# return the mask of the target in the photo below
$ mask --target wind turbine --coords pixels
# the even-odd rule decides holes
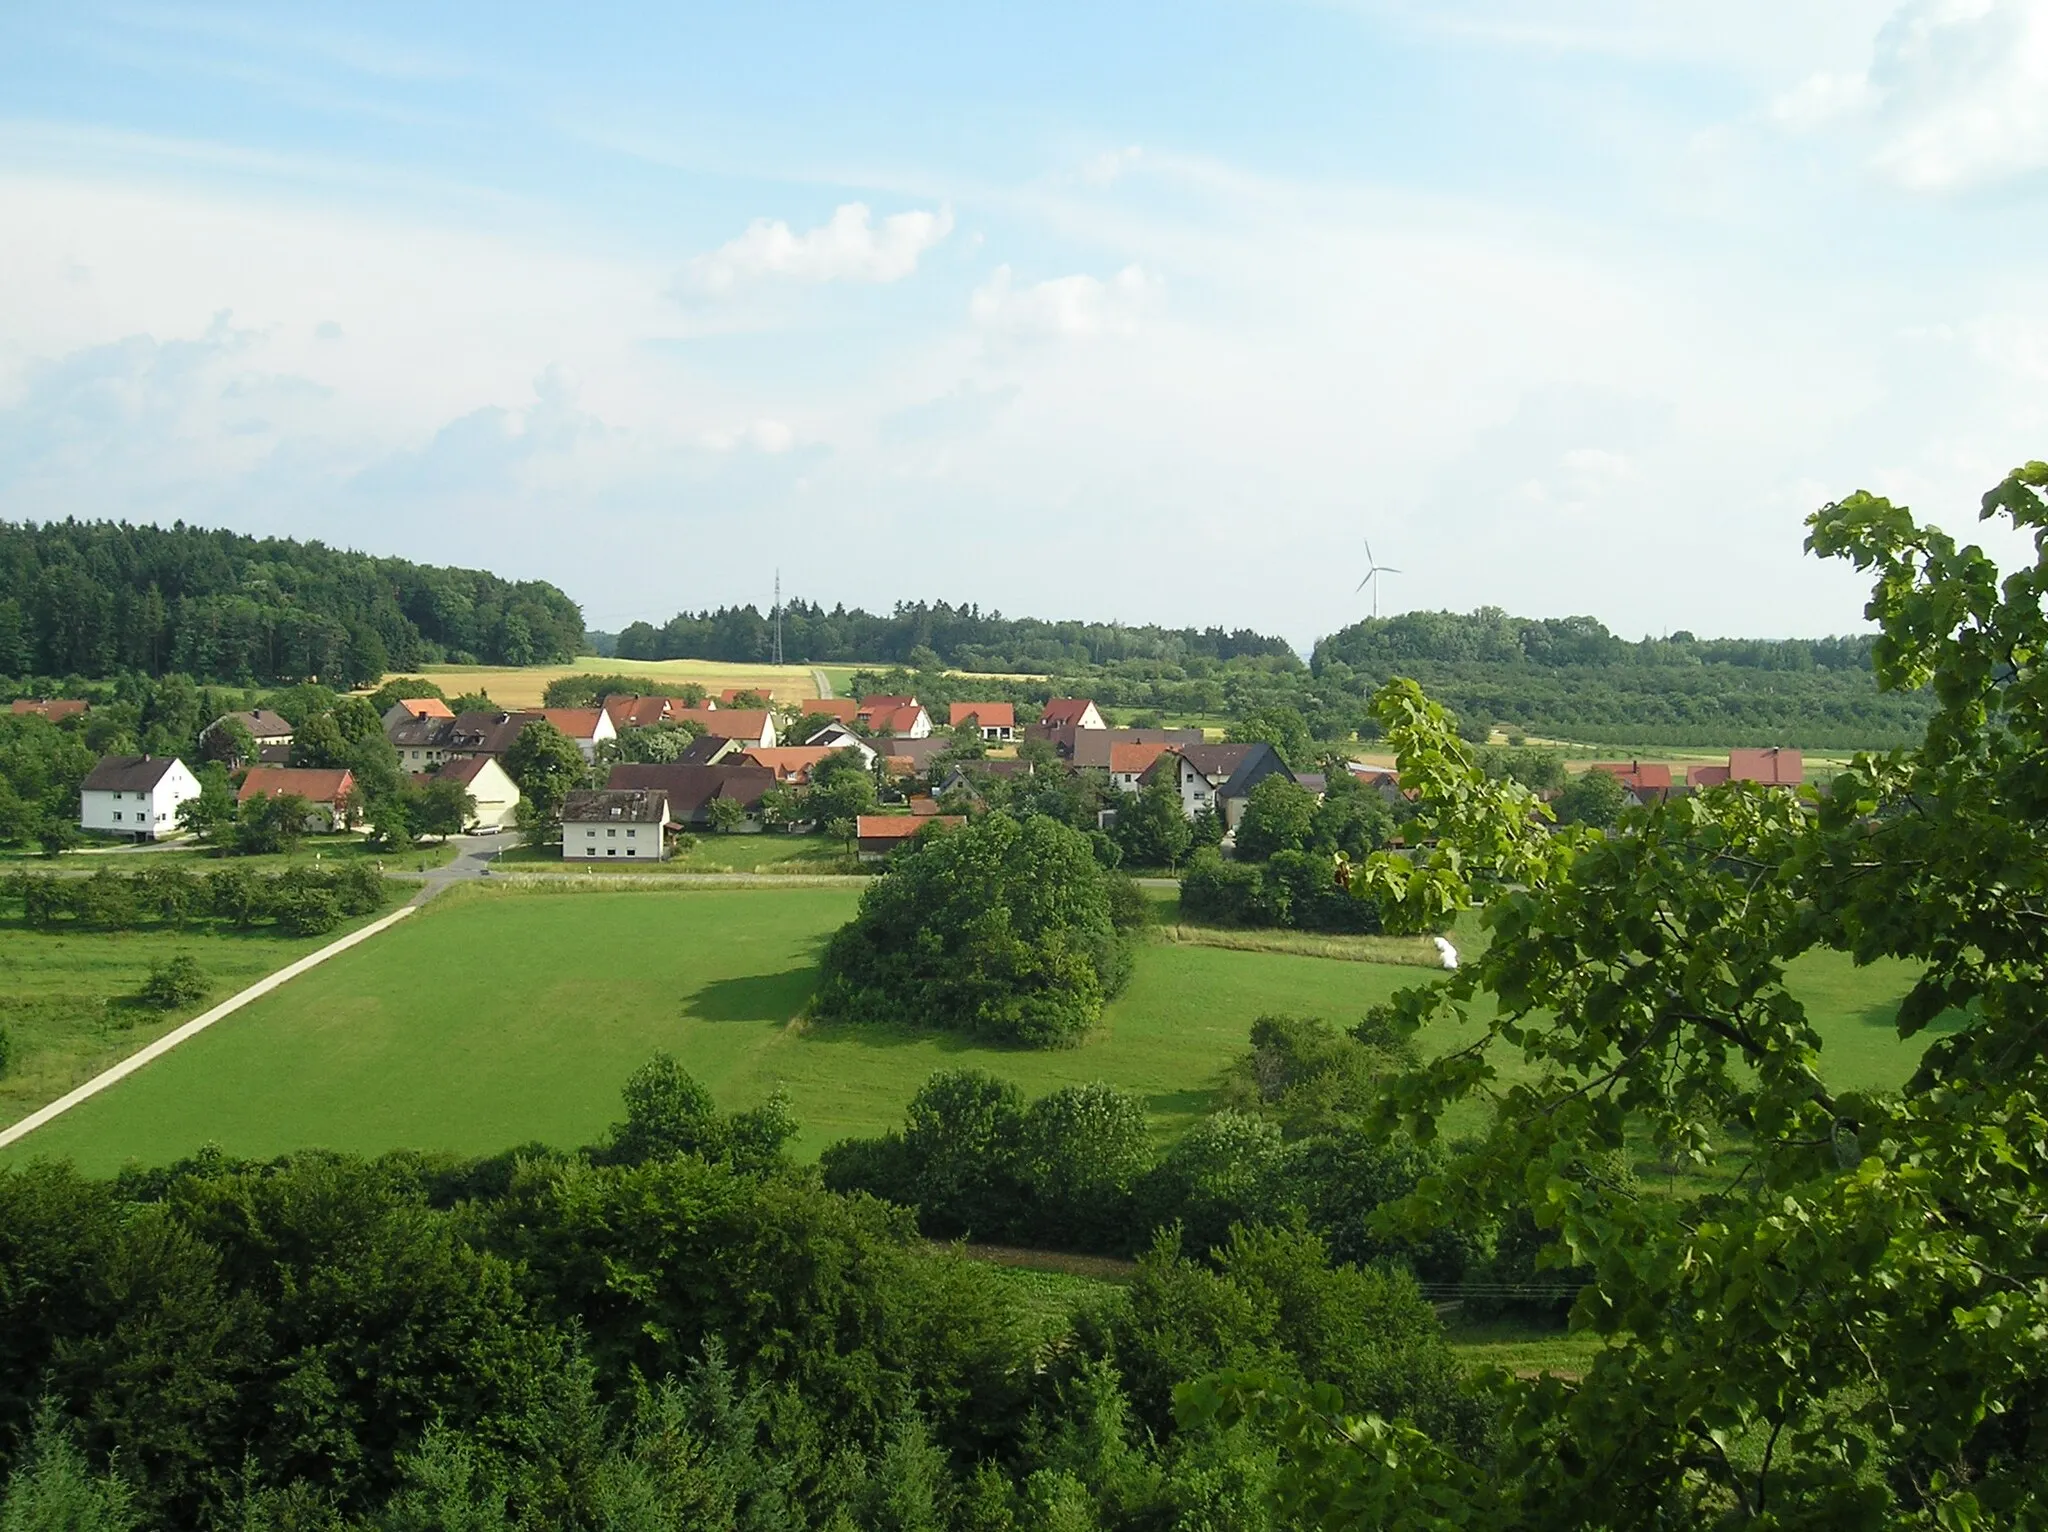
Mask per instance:
[[[1359,584],[1354,593],[1364,591],[1369,585],[1372,589],[1372,617],[1377,620],[1377,598],[1378,592],[1377,577],[1383,574],[1402,574],[1398,568],[1378,565],[1371,550],[1369,539],[1364,543],[1368,557],[1368,573]]]

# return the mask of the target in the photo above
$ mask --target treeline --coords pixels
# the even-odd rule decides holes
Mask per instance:
[[[373,682],[386,670],[437,662],[525,665],[570,660],[582,645],[582,612],[561,590],[542,581],[511,582],[484,571],[421,565],[289,539],[256,538],[223,530],[70,521],[44,524],[0,522],[0,674],[97,678],[132,670],[153,676],[175,671],[206,681],[242,684],[311,679],[356,685]]]
[[[783,652],[791,662],[894,662],[916,668],[950,667],[963,670],[1053,672],[1137,659],[1177,662],[1293,654],[1286,640],[1245,630],[1202,629],[1007,618],[971,604],[898,603],[889,615],[794,600],[782,609]],[[774,618],[751,605],[678,614],[659,627],[644,621],[631,624],[616,636],[617,657],[639,660],[697,658],[736,662],[766,662],[773,653]],[[934,660],[926,667],[919,652],[928,651]]]
[[[1316,668],[1337,660],[1359,670],[1383,670],[1426,662],[1440,664],[1483,663],[1570,667],[1624,665],[1679,667],[1718,665],[1774,671],[1870,671],[1873,635],[1784,640],[1700,639],[1683,630],[1664,638],[1646,637],[1638,642],[1625,641],[1591,616],[1538,619],[1515,617],[1497,607],[1481,607],[1469,613],[1418,611],[1360,621],[1321,640],[1314,651]]]
[[[1315,1234],[1255,1217],[1196,1249],[1168,1234],[1147,1249],[1128,1285],[1066,1309],[1021,1303],[1010,1275],[922,1241],[909,1213],[866,1195],[836,1195],[782,1152],[792,1126],[776,1104],[728,1117],[673,1063],[659,1059],[628,1082],[626,1118],[599,1145],[569,1154],[536,1146],[481,1161],[400,1153],[369,1162],[312,1152],[260,1165],[218,1155],[98,1182],[48,1162],[0,1174],[0,1524],[104,1532],[141,1527],[395,1532],[702,1527],[893,1532],[1280,1526],[1270,1428],[1209,1420],[1175,1400],[1176,1385],[1226,1367],[1338,1387],[1348,1407],[1408,1422],[1476,1456],[1493,1440],[1493,1404],[1471,1391],[1415,1281],[1397,1269],[1337,1260]],[[1062,1149],[1085,1174],[1086,1142]]]
[[[0,888],[28,927],[44,930],[83,929],[97,931],[175,930],[208,925],[239,931],[266,924],[293,935],[324,934],[344,920],[374,913],[394,899],[396,889],[373,864],[359,862],[331,868],[297,867],[264,876],[233,865],[218,867],[201,876],[173,863],[152,864],[124,874],[104,865],[82,878],[23,871],[6,880]]]

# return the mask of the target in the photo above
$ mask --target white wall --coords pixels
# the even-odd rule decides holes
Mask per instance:
[[[663,859],[665,852],[660,826],[649,824],[627,825],[593,825],[572,823],[563,825],[563,852],[565,860],[633,861],[657,861]]]
[[[81,829],[155,838],[177,830],[176,810],[180,804],[201,795],[196,777],[179,761],[174,761],[152,790],[146,793],[131,791],[82,791],[80,821]]]

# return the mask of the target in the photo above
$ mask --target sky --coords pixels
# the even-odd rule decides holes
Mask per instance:
[[[2048,446],[2048,0],[1333,0],[1296,4],[602,6],[356,4],[226,9],[14,0],[0,10],[0,519],[181,519],[555,581],[600,629],[783,591],[831,605],[946,599],[1018,615],[1259,628],[1304,644],[1369,612],[1366,541],[1382,565],[1380,611],[1498,606],[1529,617],[1592,613],[1621,633],[1786,636],[1858,631],[1865,591],[1853,572],[1802,555],[1805,515],[1859,488],[1889,495],[2009,560],[2018,549],[1975,521],[1981,492]]]

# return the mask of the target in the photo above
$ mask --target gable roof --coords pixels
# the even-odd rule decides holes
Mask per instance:
[[[1047,732],[1057,750],[1077,767],[1110,768],[1112,750],[1119,744],[1138,744],[1201,745],[1206,737],[1200,728],[1163,729],[1083,729],[1073,725],[1064,725]]]
[[[677,764],[710,765],[719,763],[745,751],[754,741],[730,738],[716,733],[705,733],[694,738],[676,758]]]
[[[433,774],[436,779],[455,782],[465,786],[471,785],[487,769],[497,769],[502,773],[503,769],[492,756],[479,755],[452,758],[442,763]]]
[[[81,784],[81,791],[131,791],[144,792],[153,790],[173,767],[180,764],[175,757],[142,755],[114,755],[100,758]]]
[[[843,723],[851,723],[858,717],[860,705],[854,698],[804,698],[798,704],[803,714],[816,714],[829,717]]]
[[[916,728],[920,719],[928,716],[922,705],[913,702],[893,709],[870,712],[862,714],[875,733],[894,736],[907,734]]]
[[[564,823],[618,823],[659,825],[667,822],[669,815],[667,793],[660,788],[608,789],[575,789],[565,794],[560,817]]]
[[[1111,772],[1119,774],[1141,774],[1149,770],[1159,757],[1171,747],[1166,742],[1114,742],[1110,745],[1108,768]]]
[[[347,768],[337,769],[258,766],[250,769],[237,795],[238,803],[259,797],[272,798],[288,794],[299,796],[316,805],[338,804],[347,800],[354,787],[352,774]]]
[[[31,715],[40,716],[54,723],[89,712],[89,703],[83,700],[71,699],[18,699],[9,704],[12,715],[24,716]]]
[[[1724,785],[1731,780],[1730,767],[1722,765],[1699,765],[1688,768],[1686,779],[1687,787],[1700,788]]]
[[[891,711],[916,704],[917,700],[914,695],[875,695],[859,699],[856,713],[856,717],[864,717],[870,713]]]
[[[295,734],[293,725],[274,711],[259,708],[248,711],[232,712],[223,715],[211,727],[230,719],[240,722],[258,743],[275,740],[288,740]]]
[[[965,822],[962,816],[886,815],[860,815],[856,822],[856,837],[862,841],[902,841],[916,835],[928,825],[936,824],[951,827]]]
[[[649,727],[667,720],[678,699],[663,695],[648,696],[627,694],[611,694],[602,699],[601,707],[617,729]]]
[[[700,817],[706,805],[715,798],[733,799],[750,811],[757,809],[762,796],[777,785],[774,771],[758,766],[620,763],[611,768],[606,781],[606,789],[661,789],[667,793],[671,814],[679,821]]]
[[[1587,769],[1606,772],[1619,778],[1624,786],[1634,789],[1668,789],[1674,784],[1670,765],[1631,761],[1626,763],[1616,762],[1594,762]]]
[[[450,741],[457,727],[457,719],[449,717],[403,715],[392,719],[389,714],[385,729],[386,739],[396,747],[445,747]]]
[[[769,710],[741,710],[708,707],[689,708],[677,706],[668,714],[668,721],[675,722],[693,721],[701,725],[707,732],[729,738],[759,740],[772,716]]]
[[[1729,752],[1730,780],[1779,785],[1796,785],[1804,782],[1803,753],[1798,749],[1774,747],[1733,749]]]
[[[1087,711],[1094,705],[1091,699],[1053,698],[1046,703],[1038,721],[1044,725],[1078,724]]]
[[[779,779],[801,782],[807,781],[811,770],[822,761],[840,755],[839,751],[828,747],[814,746],[768,747],[754,746],[745,750],[736,758],[739,763],[756,765],[774,771]]]
[[[1015,728],[1014,704],[1007,702],[953,702],[949,710],[949,727],[958,727],[973,719],[980,728]]]
[[[717,699],[722,707],[730,708],[738,697],[750,693],[768,701],[773,701],[773,691],[772,684],[760,684],[756,685],[722,689]]]
[[[455,716],[445,701],[437,698],[417,698],[413,699],[399,699],[396,705],[403,708],[414,717],[430,717],[451,719]]]
[[[523,730],[539,718],[539,714],[477,711],[463,713],[455,719],[446,737],[446,747],[467,753],[502,754],[508,751]]]

